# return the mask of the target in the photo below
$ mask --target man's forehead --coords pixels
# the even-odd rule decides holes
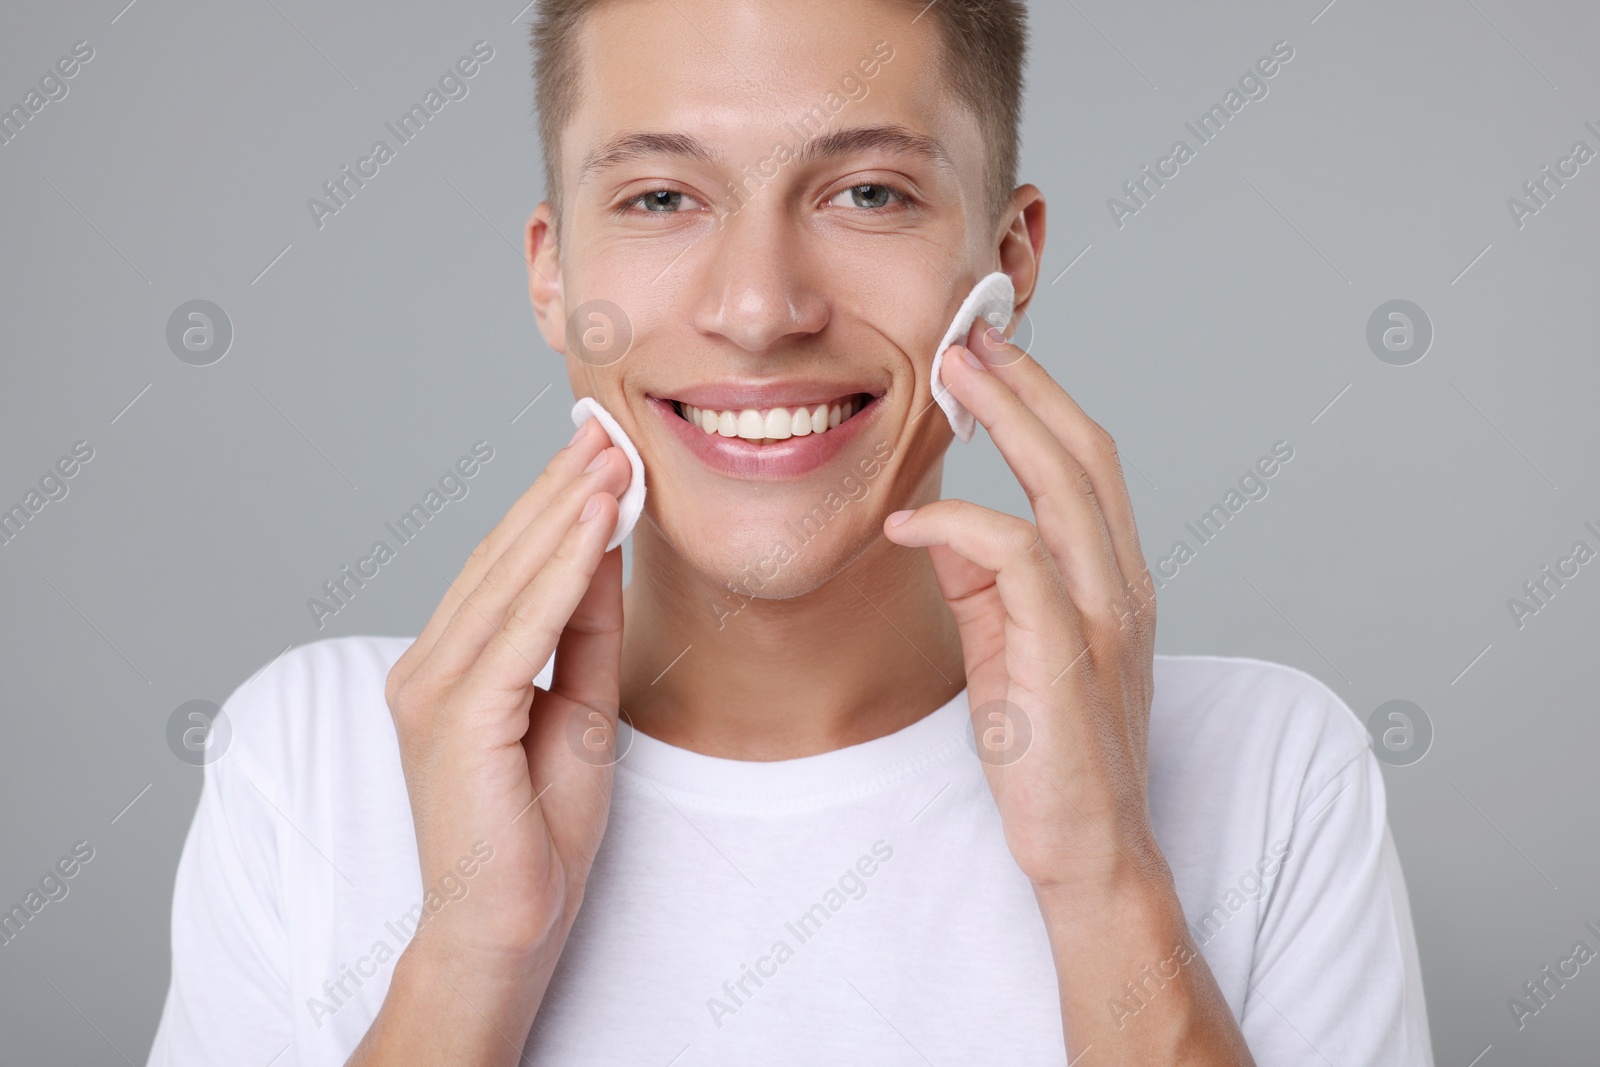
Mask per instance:
[[[725,162],[722,145],[768,149],[774,132],[813,159],[871,147],[913,153],[945,166],[958,151],[954,100],[942,80],[938,37],[929,18],[915,25],[903,5],[852,0],[754,0],[630,0],[600,7],[586,22],[578,44],[578,104],[565,133],[578,182],[618,163],[645,155],[678,157],[709,163]]]
[[[758,91],[779,84],[776,74],[789,81],[809,70],[814,79],[826,80],[884,47],[913,61],[912,66],[930,65],[940,44],[936,18],[916,18],[916,11],[900,0],[615,0],[595,5],[576,35],[583,66],[592,71],[649,71],[654,78],[676,69],[700,77],[722,78],[745,91]]]

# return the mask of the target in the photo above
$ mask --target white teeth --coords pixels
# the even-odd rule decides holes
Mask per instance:
[[[680,405],[683,417],[705,433],[757,441],[778,441],[793,436],[805,436],[823,433],[850,418],[858,408],[853,398],[842,402],[818,404],[810,407],[790,408],[720,410],[685,404]]]
[[[764,437],[777,440],[786,439],[792,435],[792,416],[787,409],[775,408],[769,411],[764,424]]]
[[[737,425],[737,433],[742,439],[759,440],[765,435],[765,422],[759,412],[754,409],[744,409],[738,414]]]

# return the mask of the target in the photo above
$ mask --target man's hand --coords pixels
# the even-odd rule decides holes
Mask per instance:
[[[604,758],[581,758],[568,741],[573,724],[614,744],[619,692],[622,616],[620,551],[604,552],[630,472],[628,460],[591,418],[473,553],[419,637],[388,675],[386,697],[393,715],[415,824],[423,885],[431,891],[477,848],[492,848],[492,860],[479,867],[466,896],[428,914],[399,961],[383,1007],[350,1064],[430,1063],[483,1064],[516,1062],[578,907],[608,816],[613,769]],[[550,692],[536,690],[533,679],[554,652],[558,654]]]
[[[1152,694],[1155,602],[1114,442],[1035,361],[978,321],[963,346],[951,346],[942,362],[943,384],[987,429],[1030,499],[1037,524],[959,500],[942,500],[887,517],[884,534],[897,544],[927,548],[944,597],[959,625],[974,732],[1011,853],[1036,890],[1056,955],[1069,1059],[1094,1046],[1098,1062],[1248,1064],[1252,1061],[1226,1003],[1188,934],[1166,862],[1155,840],[1148,809],[1147,735]],[[1124,1019],[1107,1005],[1127,996],[1127,983],[1144,984],[1152,1010]],[[1183,963],[1156,986],[1145,981],[1148,970],[1177,956]]]

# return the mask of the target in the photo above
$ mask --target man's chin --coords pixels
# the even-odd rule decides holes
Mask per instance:
[[[714,611],[735,610],[752,600],[786,601],[812,593],[840,575],[876,543],[881,541],[877,508],[868,513],[865,501],[850,506],[862,509],[842,522],[837,516],[821,527],[814,516],[810,520],[764,517],[759,521],[742,522],[734,536],[715,536],[715,525],[703,521],[672,523],[663,531],[658,517],[652,522],[665,543],[692,573],[698,574]]]

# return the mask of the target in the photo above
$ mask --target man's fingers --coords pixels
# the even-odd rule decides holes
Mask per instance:
[[[1073,598],[1091,613],[1125,598],[1124,581],[1091,476],[1063,440],[996,374],[967,364],[968,349],[952,345],[944,362],[945,382],[988,431],[1030,499],[1042,536],[1061,565],[1062,576]]]
[[[949,499],[932,502],[908,513],[898,512],[885,519],[884,534],[889,540],[907,547],[945,546],[994,576],[994,584],[1010,619],[1020,630],[1050,641],[1068,641],[1081,647],[1081,637],[1063,629],[1062,619],[1070,630],[1078,630],[1080,613],[1067,593],[1054,558],[1034,525],[1022,519],[961,500]],[[987,580],[975,569],[962,575],[973,583],[973,588],[942,588],[946,597],[954,602],[980,592]]]
[[[1107,528],[1122,577],[1137,584],[1147,570],[1138,539],[1131,502],[1115,444],[1110,434],[1085,414],[1079,405],[1037,360],[1015,345],[993,342],[984,328],[969,332],[968,344],[989,370],[1012,389],[1021,400],[1054,433],[1088,473]]]
[[[466,597],[475,589],[490,566],[535,518],[546,509],[557,494],[574,480],[602,449],[610,446],[609,437],[592,417],[581,426],[571,443],[559,450],[536,479],[473,551],[461,571],[450,585],[415,642],[396,666],[405,674],[419,666],[431,650]]]
[[[623,620],[621,547],[605,554],[566,625],[556,647],[556,663],[550,691],[577,704],[600,708],[610,715],[616,708],[619,698]]]
[[[551,657],[605,556],[604,549],[619,515],[617,498],[602,491],[587,498],[596,504],[592,515],[568,528],[553,555],[509,606],[501,622],[464,678],[460,689],[493,706],[510,707],[511,703],[500,698],[521,694],[532,687],[534,676]]]
[[[555,646],[555,672],[548,693],[536,693],[524,745],[533,777],[547,776],[553,788],[562,789],[568,773],[583,775],[583,768],[609,768],[616,760],[623,628],[621,548],[605,553]],[[576,765],[563,760],[569,753],[576,758]]]
[[[595,493],[622,494],[631,470],[621,449],[610,447],[597,454],[598,468],[580,473],[573,481],[562,487],[550,504],[520,531],[516,538],[483,570],[476,587],[468,591],[425,660],[426,669],[443,679],[464,675],[499,628],[517,598],[523,595],[541,570],[554,562],[554,556]],[[544,661],[534,666],[535,674]]]

